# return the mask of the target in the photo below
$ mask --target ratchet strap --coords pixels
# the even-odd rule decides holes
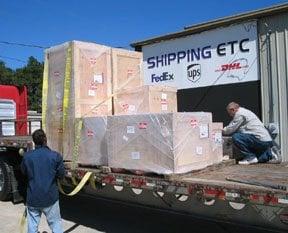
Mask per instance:
[[[26,222],[27,216],[27,207],[25,207],[25,209],[21,218],[20,223],[20,233],[25,233],[24,229],[25,229]]]
[[[46,122],[47,106],[48,88],[48,71],[49,63],[48,56],[46,53],[45,57],[44,68],[43,76],[42,93],[42,127],[45,132],[46,129]]]
[[[68,193],[65,193],[60,182],[59,181],[58,179],[57,183],[58,181],[58,187],[60,192],[65,195],[70,196],[76,195],[84,186],[90,178],[92,174],[92,172],[87,172],[79,183],[74,189],[74,190],[67,194]]]

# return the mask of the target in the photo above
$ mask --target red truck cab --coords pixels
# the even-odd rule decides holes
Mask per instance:
[[[0,120],[6,119],[5,118],[5,117],[10,115],[9,119],[16,122],[10,122],[13,126],[15,132],[15,136],[22,136],[27,135],[27,101],[28,97],[27,96],[27,88],[24,86],[20,87],[16,86],[4,85],[0,85]],[[15,112],[15,116],[13,118],[13,111]],[[15,106],[15,109],[13,109],[13,106]],[[0,133],[1,135],[1,130]]]

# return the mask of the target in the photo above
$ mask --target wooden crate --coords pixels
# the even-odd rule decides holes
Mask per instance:
[[[149,114],[118,116],[112,116],[108,117],[108,165],[113,168],[122,168],[132,170],[139,170],[147,172],[152,172],[162,174],[183,173],[204,168],[214,162],[211,159],[211,148],[209,134],[209,127],[212,122],[212,117],[211,113],[202,113],[183,113]]]
[[[68,48],[70,43],[66,43],[61,45],[52,47],[46,51],[46,58],[45,62],[48,62],[48,91],[47,98],[46,127],[46,131],[48,146],[52,149],[62,153],[63,147],[63,90],[64,86],[65,66],[65,62]]]
[[[177,89],[172,87],[160,86],[143,86],[127,90],[126,90],[119,94],[115,96],[113,103],[114,111],[114,115],[120,115],[144,113],[160,113],[177,112]]]
[[[48,84],[47,107],[47,122],[52,116],[53,120],[60,121],[62,117],[63,113],[63,90],[64,86],[65,66],[65,62],[68,48],[70,43],[66,43],[61,45],[53,47],[47,50],[46,49],[46,54],[47,60],[44,62],[48,62]],[[49,130],[48,126],[46,130]]]
[[[75,106],[75,118],[84,117],[90,117],[102,115],[110,115],[112,112],[112,102],[110,97],[112,93],[111,90],[111,49],[105,46],[92,43],[88,43],[76,41],[73,44],[74,73],[73,71],[74,79],[73,77],[74,83],[73,85],[75,96],[74,102]]]
[[[112,48],[112,64],[113,72],[112,70],[113,76],[113,93],[123,92],[124,90],[142,86],[143,84],[143,76],[141,66],[142,68],[142,60],[143,58],[142,53],[138,52],[121,49]]]
[[[108,165],[107,142],[107,117],[103,116],[104,117],[88,117],[83,119],[83,126],[81,132],[80,145],[79,149],[79,153],[77,157],[77,163],[82,165],[97,166],[97,165],[106,166]]]
[[[223,160],[223,141],[222,137],[223,123],[221,122],[213,122],[211,125],[210,135],[212,152],[211,155],[212,156],[211,161],[213,161],[214,164],[221,163]]]
[[[63,154],[65,159],[71,158],[73,151],[73,145],[75,138],[75,127],[76,119],[79,118],[103,116],[112,114],[111,85],[112,72],[111,63],[111,48],[101,45],[90,43],[76,41],[72,41],[61,45],[50,48],[46,50],[46,54],[48,63],[48,79],[47,121],[47,130],[48,144],[53,145],[52,149],[56,149]],[[66,123],[63,128],[63,121],[64,109],[63,105],[65,76],[70,79],[70,85],[68,85],[67,94],[68,108],[66,114]],[[62,135],[54,137],[55,133],[62,130]],[[59,123],[55,124],[49,121],[55,121]],[[71,52],[69,57],[69,48]]]

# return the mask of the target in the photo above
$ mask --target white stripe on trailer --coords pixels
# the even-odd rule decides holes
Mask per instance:
[[[113,187],[115,188],[113,189],[117,191],[120,192],[125,188],[122,186],[114,185]]]
[[[284,199],[280,198],[278,199],[278,203],[284,204],[288,204],[288,199]]]
[[[146,186],[149,187],[155,187],[157,185],[154,183],[148,183],[147,181]]]
[[[176,197],[178,201],[184,202],[188,200],[188,196],[186,195],[179,194],[175,194],[175,198]]]
[[[241,210],[247,205],[243,203],[229,202],[229,204],[233,209],[237,210]]]
[[[141,194],[143,190],[142,189],[132,188],[133,193],[137,194],[135,195],[140,195]]]

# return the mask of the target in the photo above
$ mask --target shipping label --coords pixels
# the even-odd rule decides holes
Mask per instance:
[[[131,158],[134,160],[139,160],[140,158],[140,152],[131,152]]]
[[[203,124],[199,125],[200,134],[199,132],[199,134],[200,138],[208,138],[209,136],[209,129],[208,124]]]
[[[127,126],[127,134],[134,134],[135,132],[135,127],[133,126]]]

